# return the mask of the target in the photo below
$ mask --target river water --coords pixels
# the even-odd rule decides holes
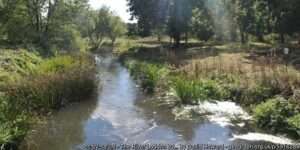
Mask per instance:
[[[198,120],[176,120],[175,117],[168,108],[158,107],[145,95],[141,92],[136,83],[130,76],[128,70],[112,57],[97,57],[97,65],[99,72],[101,88],[99,90],[96,98],[89,100],[83,101],[77,104],[73,104],[53,114],[46,123],[38,125],[29,133],[24,142],[21,149],[34,150],[63,150],[84,149],[85,145],[96,144],[119,144],[123,143],[132,144],[148,144],[150,143],[169,144],[249,144],[267,142],[286,144],[292,143],[290,140],[270,135],[257,133],[247,127],[241,128],[233,126],[229,126],[206,120],[196,119]]]

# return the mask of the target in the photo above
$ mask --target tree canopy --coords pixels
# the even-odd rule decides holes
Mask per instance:
[[[114,42],[116,38],[122,35],[126,32],[126,26],[119,17],[110,11],[109,8],[102,8],[98,10],[93,10],[89,8],[88,0],[0,0],[0,40],[5,42],[12,46],[16,47],[20,46],[29,48],[33,46],[41,50],[45,54],[50,54],[57,50],[77,51],[86,48],[88,43],[97,47],[100,45],[104,38],[110,38]]]
[[[166,33],[175,40],[175,44],[178,45],[182,39],[187,37],[190,34],[202,40],[206,41],[212,38],[223,41],[228,40],[234,41],[239,40],[244,43],[251,37],[255,37],[259,41],[264,41],[264,37],[270,34],[274,34],[278,35],[278,41],[284,44],[286,35],[293,36],[299,35],[299,19],[300,1],[296,0],[258,0],[254,1],[244,0],[164,0],[128,0],[130,9],[132,16],[138,20],[139,35],[144,36],[148,36],[152,33],[157,34],[157,28],[166,27]]]

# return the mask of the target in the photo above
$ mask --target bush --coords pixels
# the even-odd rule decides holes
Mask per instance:
[[[6,82],[15,80],[21,76],[30,74],[34,69],[42,60],[37,54],[25,51],[26,50],[0,50],[0,67],[1,65],[0,72],[0,86],[3,86]]]
[[[288,120],[288,124],[290,128],[298,134],[299,137],[300,135],[300,114],[299,114],[297,115],[296,115],[292,117],[291,116]]]
[[[68,71],[73,68],[77,65],[78,65],[78,60],[74,59],[74,57],[70,56],[66,55],[68,56],[62,56],[51,58],[42,62],[35,70],[37,71],[35,72],[41,74],[46,73],[44,74],[51,73],[55,73],[64,72]]]
[[[187,80],[183,78],[179,77],[175,77],[173,80],[173,87],[175,90],[178,96],[181,100],[183,104],[196,104],[200,101],[214,99],[223,99],[228,97],[228,91],[227,91],[219,86],[219,84],[212,80]]]
[[[264,128],[268,129],[272,131],[278,132],[282,130],[287,129],[286,128],[288,124],[286,118],[290,117],[293,113],[293,109],[289,103],[288,102],[288,101],[281,97],[277,97],[277,98],[270,99],[265,102],[258,105],[254,108],[254,112],[253,117],[254,115],[254,120],[258,126]]]
[[[53,50],[54,48],[52,47],[56,47],[56,49],[61,50],[65,50],[71,52],[77,52],[81,51],[81,52],[85,51],[88,47],[87,41],[84,39],[82,37],[79,31],[76,30],[74,26],[63,26],[62,28],[58,28],[55,30],[61,34],[57,35],[51,35],[56,37],[52,38],[51,42],[50,43]]]

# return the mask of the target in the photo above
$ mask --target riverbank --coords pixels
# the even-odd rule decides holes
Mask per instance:
[[[285,59],[282,54],[270,55],[268,51],[263,50],[272,48],[272,46],[260,44],[253,46],[246,46],[230,44],[194,43],[175,49],[163,44],[158,44],[153,41],[143,41],[138,44],[127,51],[120,54],[121,59],[134,77],[139,80],[143,89],[148,92],[157,95],[162,103],[168,103],[170,107],[176,108],[200,106],[204,103],[219,100],[216,102],[229,101],[237,103],[243,107],[252,116],[249,122],[266,133],[275,134],[287,134],[295,139],[299,139],[300,124],[299,115],[299,107],[300,71],[292,64],[286,66]],[[291,58],[297,56],[297,54],[291,53]],[[195,114],[195,109],[192,109],[189,113]],[[201,116],[202,112],[197,115]]]
[[[51,113],[65,106],[69,103],[76,102],[91,96],[93,95],[94,91],[97,87],[95,80],[95,64],[92,56],[86,53],[63,54],[48,58],[43,58],[36,53],[21,49],[15,50],[6,49],[1,51],[0,60],[1,69],[0,72],[0,123],[0,141],[1,149],[17,149],[18,145],[24,137],[32,124],[34,124],[44,116],[52,115]]]

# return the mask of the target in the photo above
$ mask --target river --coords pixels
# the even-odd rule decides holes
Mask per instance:
[[[84,149],[85,146],[91,144],[119,144],[123,143],[132,144],[146,144],[150,143],[169,144],[249,144],[267,142],[286,144],[290,143],[290,140],[275,136],[257,133],[250,129],[246,128],[238,128],[234,126],[227,126],[214,122],[200,119],[194,120],[176,120],[175,117],[168,108],[158,107],[139,89],[135,81],[132,79],[128,70],[112,57],[97,57],[98,62],[97,65],[100,79],[99,83],[102,88],[99,88],[96,98],[83,101],[77,104],[73,104],[55,113],[44,122],[38,125],[29,133],[24,142],[21,149],[36,150],[63,150]]]

